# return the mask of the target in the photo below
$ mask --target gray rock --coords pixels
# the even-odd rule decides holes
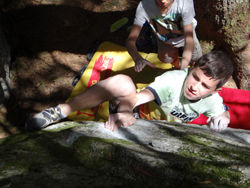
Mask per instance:
[[[132,126],[119,128],[117,132],[112,132],[104,128],[104,123],[100,122],[72,122],[68,121],[50,126],[42,131],[30,133],[24,133],[6,138],[1,140],[0,151],[0,187],[103,187],[214,187],[249,187],[250,183],[250,146],[249,141],[250,135],[250,131],[243,130],[229,129],[220,133],[211,131],[207,126],[202,126],[187,124],[171,124],[164,121],[153,121],[139,120]]]

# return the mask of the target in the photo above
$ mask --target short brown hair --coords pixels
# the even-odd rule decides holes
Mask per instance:
[[[197,67],[204,71],[204,74],[209,77],[211,77],[216,80],[220,80],[218,84],[217,83],[217,88],[222,87],[227,81],[233,73],[233,64],[231,60],[224,52],[220,51],[212,51],[208,53],[199,58],[198,61],[194,64],[194,68]]]

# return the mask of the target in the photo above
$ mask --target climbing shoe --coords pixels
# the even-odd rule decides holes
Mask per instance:
[[[65,118],[61,112],[61,110],[59,106],[55,106],[57,107],[52,107],[45,110],[41,112],[36,114],[28,119],[25,124],[25,126],[26,130],[31,131],[39,130],[44,128],[51,124],[53,124],[59,122],[60,120]]]

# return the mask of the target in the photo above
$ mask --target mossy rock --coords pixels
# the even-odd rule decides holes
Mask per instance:
[[[104,128],[103,123],[97,122],[65,122],[54,125],[42,131],[29,133],[21,133],[1,140],[0,151],[0,157],[1,161],[0,170],[0,187],[99,187],[193,187],[248,187],[250,184],[249,179],[250,173],[250,146],[247,139],[250,134],[249,131],[236,130],[230,129],[226,132],[222,133],[216,133],[212,132],[205,126],[173,124],[169,124],[164,121],[155,121],[151,122],[143,120],[138,120],[135,125],[127,128],[121,128],[116,132],[112,132]],[[239,138],[235,135],[246,135]]]

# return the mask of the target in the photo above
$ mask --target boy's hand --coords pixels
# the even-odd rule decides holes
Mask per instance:
[[[138,60],[135,62],[135,71],[137,72],[141,72],[146,65],[151,66],[149,67],[155,68],[155,65],[154,65],[149,61],[145,59],[142,58]]]
[[[129,126],[135,123],[136,122],[136,118],[134,118],[132,113],[130,112],[119,112],[121,113],[110,114],[109,117],[108,121],[105,124],[105,128],[106,128],[112,131],[116,131],[120,126]]]
[[[228,126],[228,125],[230,122],[230,116],[228,111],[226,111],[220,115],[216,117],[209,118],[207,121],[208,125],[209,125],[211,130],[217,131],[221,131],[225,130]]]

